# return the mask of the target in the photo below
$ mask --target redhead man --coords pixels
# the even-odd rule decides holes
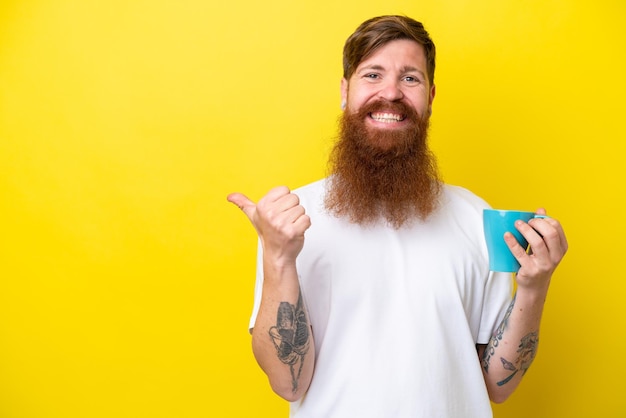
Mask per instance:
[[[240,193],[232,193],[227,199],[241,208],[256,229],[260,243],[254,308],[250,324],[254,354],[275,392],[291,403],[290,416],[301,418],[437,417],[480,418],[492,416],[490,401],[502,402],[515,390],[536,355],[541,316],[551,277],[566,251],[567,243],[561,224],[554,218],[538,218],[515,225],[532,247],[528,253],[509,232],[503,237],[522,266],[515,276],[516,293],[511,274],[490,272],[482,227],[482,210],[490,206],[467,189],[443,183],[426,140],[434,96],[435,45],[421,23],[405,16],[381,16],[363,22],[346,41],[343,58],[344,72],[341,87],[343,113],[339,139],[332,153],[329,177],[292,191],[283,186],[272,189],[256,204]]]

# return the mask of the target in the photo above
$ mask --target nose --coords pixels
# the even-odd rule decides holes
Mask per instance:
[[[396,101],[402,99],[404,96],[403,92],[400,87],[399,82],[393,80],[389,80],[388,82],[381,86],[381,90],[379,92],[379,97],[385,99],[389,101]]]

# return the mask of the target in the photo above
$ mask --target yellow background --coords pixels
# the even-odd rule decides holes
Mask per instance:
[[[622,0],[529,0],[361,1],[143,0],[3,0],[0,4],[0,418],[193,417],[286,417],[287,405],[273,395],[251,355],[247,324],[252,302],[255,236],[243,214],[224,200],[228,192],[241,191],[258,200],[269,188],[283,183],[293,188],[324,176],[338,116],[343,40],[366,18],[387,13],[407,14],[424,22],[438,46],[437,87],[431,139],[446,181],[468,187],[497,207],[532,210],[543,205],[564,224],[572,247],[554,278],[543,323],[540,352],[521,387],[506,404],[495,406],[495,417],[626,417],[626,350],[623,198],[626,131],[624,127],[626,6]]]

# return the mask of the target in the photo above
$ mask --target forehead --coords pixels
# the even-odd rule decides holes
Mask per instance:
[[[425,51],[422,45],[412,40],[405,39],[401,39],[388,42],[375,50],[361,61],[357,66],[357,70],[374,66],[383,68],[400,66],[405,67],[414,67],[421,71],[426,72],[427,66]]]

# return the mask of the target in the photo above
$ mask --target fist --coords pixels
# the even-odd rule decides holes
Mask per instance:
[[[302,249],[304,242],[304,234],[311,224],[310,217],[306,215],[304,207],[300,205],[298,196],[290,192],[289,188],[281,186],[271,190],[256,204],[244,195],[240,193],[232,193],[226,199],[240,208],[248,218],[254,227],[261,241],[265,255],[273,257],[277,260],[289,262],[295,261],[295,259]]]

